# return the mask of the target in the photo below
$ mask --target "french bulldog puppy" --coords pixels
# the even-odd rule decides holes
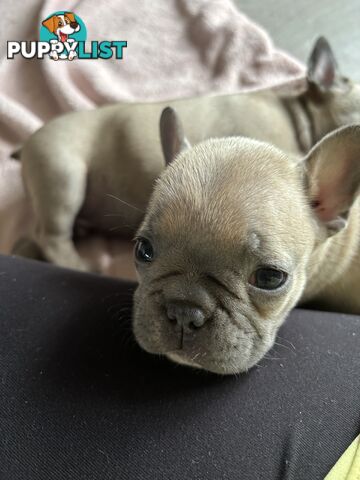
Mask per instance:
[[[360,125],[342,127],[324,137],[303,158],[282,151],[268,144],[244,137],[208,139],[190,148],[174,109],[166,108],[161,116],[161,135],[164,154],[168,166],[157,181],[143,222],[138,230],[135,253],[139,282],[134,299],[133,329],[138,342],[147,352],[165,355],[173,361],[221,374],[233,374],[247,370],[259,361],[273,344],[277,331],[291,309],[297,304],[311,300],[327,308],[360,314]]]
[[[75,222],[81,221],[89,227],[106,233],[115,228],[118,234],[132,237],[142,220],[155,180],[164,168],[158,132],[158,122],[161,112],[169,102],[153,104],[121,104],[105,107],[92,111],[70,113],[51,121],[33,135],[24,146],[21,153],[23,179],[34,211],[35,223],[31,239],[23,240],[15,246],[14,252],[30,256],[41,254],[49,261],[61,266],[85,270],[89,269],[75,249],[72,236]],[[299,155],[306,152],[325,134],[342,125],[360,122],[360,88],[338,73],[334,56],[326,40],[321,37],[316,43],[308,63],[308,89],[298,96],[284,98],[274,91],[235,95],[204,97],[172,101],[170,105],[176,108],[188,133],[190,142],[195,144],[209,138],[235,136],[239,135],[271,143],[284,151]]]

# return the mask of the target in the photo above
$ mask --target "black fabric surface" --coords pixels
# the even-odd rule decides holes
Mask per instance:
[[[280,331],[277,345],[258,366],[245,375],[222,377],[179,366],[141,351],[132,338],[130,320],[133,285],[97,276],[78,273],[35,262],[0,256],[0,480],[84,479],[88,480],[127,479],[196,479],[213,480],[282,479],[311,480],[322,479],[360,430],[360,317],[295,310]]]

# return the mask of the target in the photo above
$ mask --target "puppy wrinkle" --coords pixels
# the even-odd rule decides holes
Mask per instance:
[[[183,272],[179,271],[171,271],[169,272],[164,274],[157,277],[152,281],[155,282],[159,282],[159,281],[167,279],[171,277],[178,276],[183,274]]]
[[[159,295],[162,294],[162,290],[160,289],[156,289],[152,291],[150,291],[148,295],[151,296]]]
[[[255,322],[250,319],[251,315],[250,316],[243,314],[242,315],[247,321],[252,328],[252,332],[246,331],[248,330],[245,331],[240,323],[236,321],[236,320],[231,313],[231,312],[226,306],[221,298],[219,298],[218,300],[217,298],[219,308],[221,308],[226,314],[232,325],[234,326],[242,332],[248,334],[254,334],[254,332],[261,341],[263,339],[263,335],[258,328]]]
[[[220,299],[219,300],[219,308],[225,312],[231,324],[237,328],[239,330],[249,335],[254,333],[259,336],[260,339],[261,337],[259,331],[245,315],[243,316],[248,322],[253,329],[253,331],[252,332],[246,331],[243,329],[240,323],[236,321],[236,320],[231,313],[231,311],[225,306],[224,302]]]
[[[252,315],[244,315],[244,316],[250,325],[254,330],[254,332],[256,332],[257,337],[261,340],[263,340],[264,336],[260,331],[254,320],[252,320]]]
[[[241,300],[241,298],[234,292],[224,283],[215,276],[211,274],[205,274],[205,277],[213,283],[214,283],[223,289],[233,297],[238,300]]]
[[[222,309],[227,315],[228,316],[230,321],[233,325],[238,327],[239,326],[232,317],[230,310],[225,306],[224,302],[220,299],[218,299],[218,308]]]

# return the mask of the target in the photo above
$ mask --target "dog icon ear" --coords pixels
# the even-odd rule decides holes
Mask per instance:
[[[76,22],[75,16],[74,13],[70,12],[65,12],[64,15],[66,17],[68,17],[71,23]]]
[[[43,21],[42,24],[45,27],[52,33],[54,33],[56,29],[56,15],[53,15],[53,16]]]

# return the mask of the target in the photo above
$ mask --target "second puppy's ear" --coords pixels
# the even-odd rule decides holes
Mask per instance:
[[[338,68],[336,59],[328,41],[323,37],[319,37],[316,41],[307,63],[307,77],[309,82],[319,88],[320,92],[325,92],[329,90],[333,87],[338,76]]]
[[[160,133],[161,143],[166,165],[170,164],[179,153],[184,150],[190,148],[190,144],[185,136],[181,122],[175,110],[170,107],[166,107],[162,112],[160,120]]]

